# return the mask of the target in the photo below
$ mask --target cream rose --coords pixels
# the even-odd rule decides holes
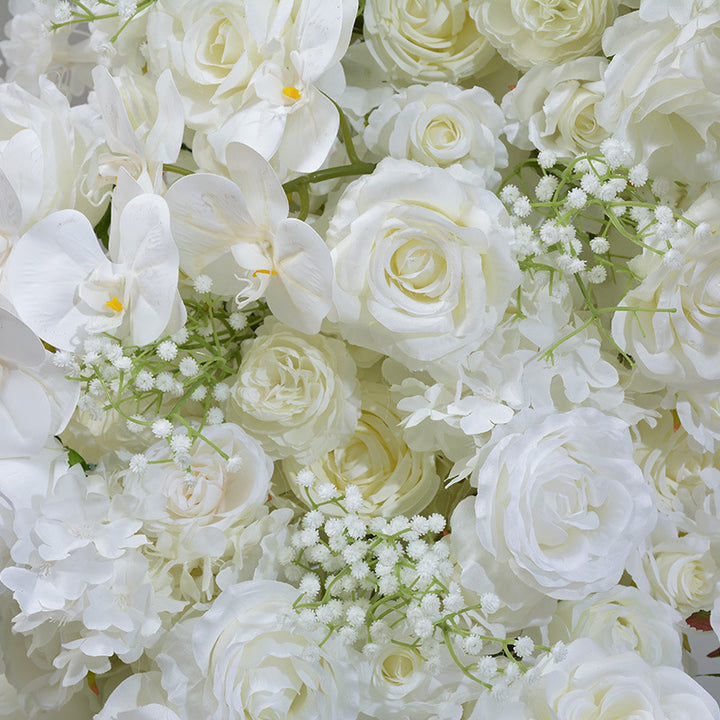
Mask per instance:
[[[364,36],[370,52],[392,81],[403,83],[422,81],[426,82],[439,80],[453,82],[472,76],[485,67],[495,53],[487,39],[478,32],[468,13],[468,0],[367,0],[364,12]]]
[[[470,0],[470,12],[478,28],[509,63],[522,70],[527,70],[539,63],[551,61],[560,63],[592,54],[598,50],[603,32],[613,23],[618,11],[619,0],[531,0]]]
[[[293,456],[299,462],[307,464],[348,441],[355,429],[360,412],[360,402],[355,365],[342,341],[320,335],[303,335],[270,318],[259,331],[256,338],[242,344],[243,359],[228,402],[228,416],[236,421],[261,444],[273,460]]]
[[[378,515],[391,518],[399,514],[410,516],[421,511],[431,502],[439,487],[440,481],[435,468],[435,461],[433,452],[414,452],[404,443],[400,419],[391,401],[389,391],[385,386],[375,383],[363,383],[361,387],[362,401],[361,414],[353,436],[348,443],[335,449],[309,467],[321,483],[329,482],[343,492],[351,485],[360,489],[364,500],[363,514]],[[289,458],[282,463],[282,469],[296,495],[304,501],[306,492],[297,484],[297,473],[303,468],[296,460]]]
[[[632,442],[626,423],[592,408],[579,408],[565,413],[555,413],[545,418],[535,411],[525,411],[503,428],[499,438],[480,461],[470,481],[478,487],[475,501],[476,531],[479,542],[523,582],[554,598],[578,600],[595,591],[607,590],[620,580],[628,556],[646,537],[657,519],[649,489],[632,457]]]
[[[693,532],[680,531],[670,519],[662,517],[657,526],[644,545],[633,553],[628,562],[628,570],[638,588],[677,609],[686,616],[698,610],[707,609],[712,606],[720,576],[720,545],[715,537]]]
[[[619,718],[652,718],[656,720],[718,720],[720,713],[717,703],[699,684],[683,671],[675,667],[653,667],[637,654],[630,652],[611,654],[597,646],[592,640],[582,639],[569,645],[567,658],[561,663],[549,665],[538,687],[526,690],[525,695],[529,716],[541,720],[569,720],[581,717],[585,720],[615,720]]]
[[[608,63],[603,57],[584,57],[558,65],[547,63],[534,66],[519,80],[516,87],[502,98],[502,108],[507,119],[506,133],[510,142],[522,148],[552,151],[558,158],[567,159],[596,150],[608,136],[608,132],[600,126],[595,116],[595,106],[604,98],[604,86],[603,75]]]
[[[426,165],[444,167],[457,163],[475,174],[488,185],[499,183],[500,177],[495,168],[507,167],[507,151],[499,136],[503,129],[504,117],[489,92],[479,87],[463,90],[447,83],[436,82],[426,86],[414,84],[382,103],[370,116],[363,138],[369,149],[378,156],[414,160]]]
[[[666,604],[633,587],[618,586],[607,591],[593,594],[578,602],[561,601],[548,628],[551,644],[560,641],[566,642],[585,637],[589,638],[610,652],[635,651],[648,663],[653,666],[666,665],[682,668],[682,655],[681,636],[678,628],[683,619],[681,615]]]
[[[603,37],[603,50],[612,60],[605,75],[606,97],[597,109],[599,122],[617,138],[629,143],[638,161],[646,163],[652,177],[662,176],[693,183],[720,181],[719,145],[720,141],[720,38],[717,31],[720,11],[715,0],[682,3],[661,1],[643,3],[643,10],[620,17]]]
[[[506,210],[493,193],[458,178],[449,170],[427,167],[408,161],[385,159],[372,174],[352,183],[339,201],[328,232],[335,269],[333,294],[334,308],[329,317],[338,321],[341,333],[349,342],[388,354],[413,369],[427,369],[428,363],[459,361],[488,338],[501,318],[520,279],[520,271],[510,252],[513,235]]]
[[[217,720],[240,718],[247,720],[316,720],[321,717],[353,720],[357,717],[359,701],[357,670],[350,664],[347,650],[333,639],[320,646],[326,631],[303,628],[292,605],[299,595],[297,589],[287,584],[271,581],[249,581],[233,585],[221,594],[200,618],[184,621],[175,627],[156,660],[162,671],[162,685],[181,716]]]
[[[613,318],[612,333],[617,344],[632,355],[641,373],[676,390],[713,390],[720,379],[720,364],[716,361],[720,353],[720,247],[715,236],[701,234],[690,241],[687,247],[675,248],[683,257],[680,266],[663,261],[662,256],[646,251],[635,269],[645,277],[638,286],[630,290],[621,301],[621,305],[651,309],[671,309],[675,312],[616,312]],[[720,228],[720,216],[715,198],[708,191],[687,212],[687,216],[698,221],[705,220]]]

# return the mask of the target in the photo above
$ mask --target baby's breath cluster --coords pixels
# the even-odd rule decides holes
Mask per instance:
[[[617,306],[603,306],[597,301],[593,287],[607,282],[621,285],[622,295],[636,277],[627,260],[637,249],[628,250],[628,243],[649,252],[663,256],[667,263],[677,262],[675,247],[684,244],[693,233],[696,225],[677,211],[676,203],[681,191],[678,186],[662,178],[649,182],[647,167],[641,164],[632,164],[628,147],[611,137],[601,144],[601,154],[579,156],[567,165],[559,164],[553,153],[546,150],[515,168],[502,187],[500,196],[511,215],[515,234],[514,250],[522,270],[532,272],[540,270],[549,272],[553,281],[562,283],[571,278],[579,290],[589,315],[586,323],[572,333],[574,334],[594,323],[605,338],[615,345],[603,322],[603,317],[618,311],[641,312],[675,312],[672,308],[648,308]],[[549,348],[546,355],[551,358],[553,350],[566,340],[567,335]],[[617,350],[632,364],[632,359],[616,346]],[[522,314],[522,305],[519,301],[517,313]]]
[[[83,2],[79,0],[59,0],[54,7],[54,18],[50,26],[50,30],[56,30],[62,27],[112,18],[118,18],[122,24],[118,31],[112,38],[113,42],[133,18],[154,4],[157,0],[94,0]]]
[[[210,294],[202,275],[194,285],[200,299],[186,299],[187,324],[174,335],[141,347],[122,345],[119,340],[105,333],[88,336],[78,354],[56,353],[55,362],[67,368],[69,376],[81,382],[80,409],[98,420],[107,412],[115,411],[126,422],[128,430],[137,434],[148,428],[156,438],[167,440],[174,454],[184,457],[195,439],[208,441],[202,433],[204,426],[221,424],[225,418],[221,406],[230,394],[229,379],[236,375],[240,362],[242,341],[252,336],[266,314],[265,307],[256,305],[242,313],[234,309],[234,303]]]
[[[410,648],[422,659],[441,667],[441,652],[445,652],[469,678],[491,689],[527,674],[538,650],[549,651],[526,636],[515,638],[497,637],[487,630],[486,616],[498,611],[501,600],[490,592],[482,596],[479,603],[468,605],[459,584],[455,581],[456,567],[451,558],[449,543],[444,540],[446,521],[438,512],[429,516],[396,516],[389,520],[381,517],[365,518],[356,513],[362,506],[362,497],[357,488],[351,486],[343,496],[332,486],[318,483],[307,469],[302,476],[307,488],[312,486],[316,497],[322,498],[301,519],[283,559],[288,577],[299,585],[300,595],[294,606],[306,624],[327,626],[326,641],[334,632],[347,644],[355,645],[372,658],[387,642]],[[322,510],[329,504],[345,510],[343,517],[328,516]]]

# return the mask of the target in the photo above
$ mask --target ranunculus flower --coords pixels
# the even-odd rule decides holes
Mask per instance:
[[[420,81],[446,81],[455,83],[482,70],[494,55],[494,50],[485,37],[478,32],[468,13],[468,0],[401,0],[367,0],[364,12],[364,36],[370,51],[377,62],[393,81],[403,84]]]
[[[183,717],[201,717],[210,720],[229,720],[233,718],[248,720],[315,720],[319,718],[356,719],[359,710],[358,671],[350,664],[347,650],[333,638],[319,647],[327,630],[303,628],[292,605],[298,596],[298,590],[288,584],[272,581],[247,581],[228,587],[200,618],[184,621],[175,627],[156,659],[162,671],[162,685]]]
[[[447,83],[435,82],[426,86],[413,85],[386,100],[370,116],[362,138],[370,150],[381,157],[389,156],[400,159],[411,159],[426,165],[444,167],[457,164],[474,173],[487,185],[498,184],[500,177],[496,169],[507,166],[507,151],[500,137],[504,122],[503,114],[488,91],[478,87],[465,90]]]
[[[272,459],[292,457],[305,464],[312,463],[326,453],[349,440],[355,429],[360,412],[360,401],[355,365],[342,341],[320,335],[303,335],[270,318],[259,330],[256,338],[244,342],[242,348],[243,357],[227,408],[228,417],[235,421],[260,442]]]
[[[602,35],[606,28],[611,25],[618,12],[619,0],[566,0],[561,3],[551,0],[469,0],[471,14],[479,29],[507,61],[521,70],[527,70],[539,63],[550,61],[559,63],[595,53],[599,48]]]
[[[309,467],[321,483],[330,482],[342,493],[350,486],[356,486],[361,492],[365,502],[361,513],[391,518],[400,514],[410,516],[423,510],[432,500],[440,485],[433,452],[412,451],[404,441],[399,417],[391,401],[388,388],[376,383],[363,383],[361,387],[362,397],[361,415],[354,433],[349,442],[336,448]],[[291,457],[282,463],[282,468],[294,492],[304,501],[306,491],[297,484],[296,477],[303,466]],[[328,509],[332,513],[332,505]]]
[[[656,513],[650,492],[632,456],[632,442],[626,423],[592,408],[585,407],[544,417],[533,410],[520,413],[510,424],[497,428],[503,432],[480,460],[470,482],[477,485],[475,507],[477,536],[481,544],[523,582],[554,598],[578,600],[595,591],[607,590],[620,580],[628,556],[646,538],[656,521]]]
[[[387,159],[380,163],[375,172],[352,183],[339,201],[327,235],[335,265],[334,310],[329,316],[338,322],[342,334],[349,342],[388,354],[413,369],[426,369],[428,363],[446,363],[461,360],[488,338],[501,318],[520,281],[520,271],[509,250],[513,236],[507,212],[494,194],[468,181],[459,179],[449,170],[423,166],[413,162]]]
[[[570,160],[579,155],[595,151],[608,136],[607,130],[600,126],[595,116],[595,107],[604,97],[604,86],[603,75],[608,63],[604,57],[584,57],[561,64],[542,63],[533,67],[519,79],[516,87],[502,98],[502,107],[508,122],[506,130],[509,141],[520,148],[552,151],[558,158]]]

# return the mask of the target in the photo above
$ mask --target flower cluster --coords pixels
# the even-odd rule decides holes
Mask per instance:
[[[720,637],[720,117],[720,10],[713,0],[13,0],[4,4],[0,125],[0,716],[14,720],[318,720],[531,720],[603,720],[650,715],[667,720],[720,720],[719,704],[690,676],[705,672],[691,654],[697,636]]]

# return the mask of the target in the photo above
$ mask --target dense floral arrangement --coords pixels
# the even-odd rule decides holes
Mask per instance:
[[[0,108],[0,718],[52,720],[513,720],[720,719],[718,704],[690,675],[689,634],[720,631],[720,7],[713,0],[115,0],[9,0]]]

